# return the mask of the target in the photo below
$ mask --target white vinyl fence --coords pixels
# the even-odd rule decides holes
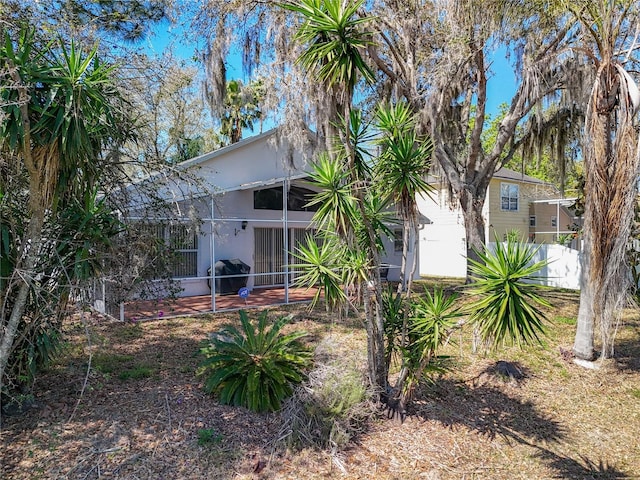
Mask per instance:
[[[550,264],[539,272],[540,281],[542,285],[579,290],[581,266],[581,255],[579,251],[557,244],[528,244],[533,248],[539,248],[534,258],[535,262],[547,259]],[[466,253],[464,244],[459,241],[439,239],[422,239],[420,255],[420,274],[427,276],[458,277],[463,278],[466,274]],[[488,246],[495,246],[495,242],[490,242]]]
[[[548,286],[579,290],[580,286],[581,260],[581,255],[579,251],[574,249],[557,244],[527,244],[530,246],[538,249],[534,258],[534,262],[548,260],[548,265],[538,273],[540,284]],[[495,243],[489,243],[490,247]]]

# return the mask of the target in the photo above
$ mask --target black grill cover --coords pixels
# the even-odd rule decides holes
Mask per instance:
[[[241,287],[246,287],[248,276],[250,272],[250,266],[238,259],[226,259],[215,262],[215,276],[220,278],[216,278],[215,293],[220,294],[236,294]],[[211,275],[211,269],[210,267],[207,274]],[[239,277],[234,275],[246,275]],[[227,276],[231,276],[228,278],[223,278]],[[211,288],[210,279],[209,286]]]

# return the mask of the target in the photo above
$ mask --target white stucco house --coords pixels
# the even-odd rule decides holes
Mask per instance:
[[[175,203],[174,214],[159,231],[168,241],[180,244],[178,253],[183,259],[175,269],[174,276],[179,282],[182,296],[195,296],[224,293],[229,289],[236,291],[238,284],[230,280],[235,275],[241,275],[248,289],[281,286],[285,288],[293,284],[297,259],[290,253],[312,233],[311,221],[314,212],[305,206],[315,191],[306,179],[310,168],[311,147],[308,151],[293,151],[282,139],[278,139],[276,129],[245,139],[235,144],[194,158],[179,165],[180,170],[187,170],[212,187],[208,192],[197,184],[181,180],[163,181],[163,196]],[[388,280],[398,280],[401,257],[401,226],[393,230],[397,237],[385,239],[386,252],[381,259],[383,264],[391,265],[388,271]],[[216,263],[223,261],[229,267],[242,266],[236,273],[223,272],[224,278],[216,278]],[[134,208],[128,213],[128,221],[140,220],[142,214]],[[200,225],[195,229],[192,221],[195,216]]]

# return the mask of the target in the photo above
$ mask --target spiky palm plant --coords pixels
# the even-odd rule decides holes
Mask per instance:
[[[320,155],[317,161],[312,166],[310,177],[313,183],[320,191],[314,195],[307,206],[319,206],[313,218],[319,229],[325,229],[333,231],[344,237],[348,236],[357,220],[357,212],[351,184],[348,180],[349,174],[345,172],[341,163],[325,153]]]
[[[127,105],[116,86],[114,67],[99,60],[97,47],[86,53],[73,42],[68,46],[60,40],[43,45],[37,40],[34,29],[25,29],[16,40],[3,26],[0,30],[0,151],[9,171],[25,173],[25,182],[21,194],[27,195],[22,214],[24,225],[20,238],[14,238],[14,244],[19,245],[12,268],[21,275],[10,275],[9,281],[3,283],[0,297],[12,300],[3,303],[0,312],[0,390],[3,390],[6,368],[16,341],[23,333],[19,329],[22,320],[32,306],[32,292],[39,286],[35,280],[44,276],[40,268],[48,246],[56,244],[57,240],[46,235],[47,223],[75,200],[94,190],[98,179],[112,167],[112,156],[104,154],[132,137]]]
[[[368,239],[368,245],[365,250],[370,259],[369,266],[376,266],[380,263],[379,254],[376,248],[376,235],[366,215],[364,192],[357,168],[357,146],[352,144],[351,109],[356,84],[362,80],[368,83],[373,83],[375,75],[363,57],[364,50],[371,45],[372,32],[365,29],[374,21],[372,17],[358,15],[364,4],[364,0],[301,0],[294,2],[285,2],[280,5],[296,13],[301,23],[295,38],[305,48],[298,62],[333,94],[330,108],[335,108],[333,118],[335,122],[342,115],[345,130],[341,135],[346,155],[345,162],[351,194],[355,198],[354,209],[360,213]],[[387,376],[384,361],[384,339],[382,319],[379,309],[382,303],[379,276],[374,273],[372,281],[373,293],[364,288],[365,314],[368,334],[369,368],[370,381],[382,391],[386,390]]]
[[[446,295],[441,288],[435,288],[433,294],[426,289],[424,295],[416,298],[411,305],[409,340],[407,347],[401,350],[404,356],[403,367],[400,372],[396,387],[396,391],[399,396],[399,408],[402,412],[413,396],[416,387],[425,377],[428,372],[442,372],[445,358],[438,356],[437,351],[448,339],[452,330],[456,327],[457,319],[464,314],[456,304],[458,294]]]
[[[268,312],[264,311],[259,315],[257,327],[250,321],[245,311],[240,311],[241,329],[230,325],[211,335],[209,345],[200,350],[206,357],[199,370],[199,374],[206,377],[204,387],[207,392],[217,394],[219,401],[223,404],[242,406],[258,412],[279,410],[281,401],[292,393],[292,385],[303,380],[305,369],[310,365],[311,354],[297,341],[307,333],[299,331],[286,334],[280,332],[288,320],[286,316],[279,318],[268,328]]]
[[[334,238],[328,238],[318,246],[314,238],[308,238],[306,245],[299,245],[292,254],[298,259],[296,266],[301,272],[296,279],[296,285],[301,285],[309,287],[315,286],[319,287],[309,307],[313,309],[324,293],[325,302],[328,310],[333,310],[347,299],[343,287],[343,278],[339,272],[341,263],[339,260],[344,249]]]
[[[540,342],[540,338],[545,332],[544,321],[546,316],[539,307],[550,307],[549,302],[539,295],[537,291],[541,286],[529,282],[537,280],[536,274],[548,264],[546,260],[534,262],[534,258],[538,249],[509,239],[504,243],[496,242],[495,251],[487,249],[477,252],[480,261],[471,261],[472,282],[469,286],[468,293],[480,297],[470,305],[471,312],[470,320],[478,326],[482,339],[495,345],[509,341],[518,345],[529,344],[535,341]]]
[[[416,132],[416,117],[405,102],[394,104],[381,104],[376,111],[376,123],[382,134],[378,142],[383,151],[376,166],[376,180],[382,196],[395,204],[397,210],[403,221],[403,240],[402,267],[400,273],[401,281],[399,285],[399,292],[406,287],[409,293],[411,289],[411,281],[417,265],[417,256],[414,255],[411,267],[408,272],[407,259],[410,233],[414,233],[414,248],[418,248],[418,221],[419,213],[416,199],[418,195],[428,195],[434,188],[425,180],[430,168],[433,149],[433,143],[430,137],[419,137]]]

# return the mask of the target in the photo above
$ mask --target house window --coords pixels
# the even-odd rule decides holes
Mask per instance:
[[[181,224],[151,223],[139,222],[136,226],[140,241],[146,248],[145,268],[147,272],[144,278],[160,278],[168,274],[174,278],[197,277],[198,228],[190,224]]]
[[[177,278],[186,277],[197,277],[197,271],[198,234],[196,226],[180,224],[174,225],[167,225],[165,238],[168,240],[170,246],[175,254],[174,260],[172,263],[172,275]]]
[[[402,253],[403,249],[403,230],[401,229],[394,229],[393,233],[394,249],[394,253]],[[407,251],[411,253],[411,243],[410,241],[408,247]]]
[[[536,227],[536,217],[537,216],[533,215],[529,217],[529,226],[532,227]]]
[[[270,210],[283,211],[283,191],[282,186],[253,191],[254,201],[254,209],[259,210]],[[312,199],[316,192],[308,189],[296,186],[290,186],[287,202],[287,209],[290,211],[308,211],[313,212],[317,211],[319,205],[306,206]]]
[[[518,211],[519,186],[517,184],[501,183],[501,209],[504,211]]]
[[[551,227],[557,227],[557,216],[551,216]]]

